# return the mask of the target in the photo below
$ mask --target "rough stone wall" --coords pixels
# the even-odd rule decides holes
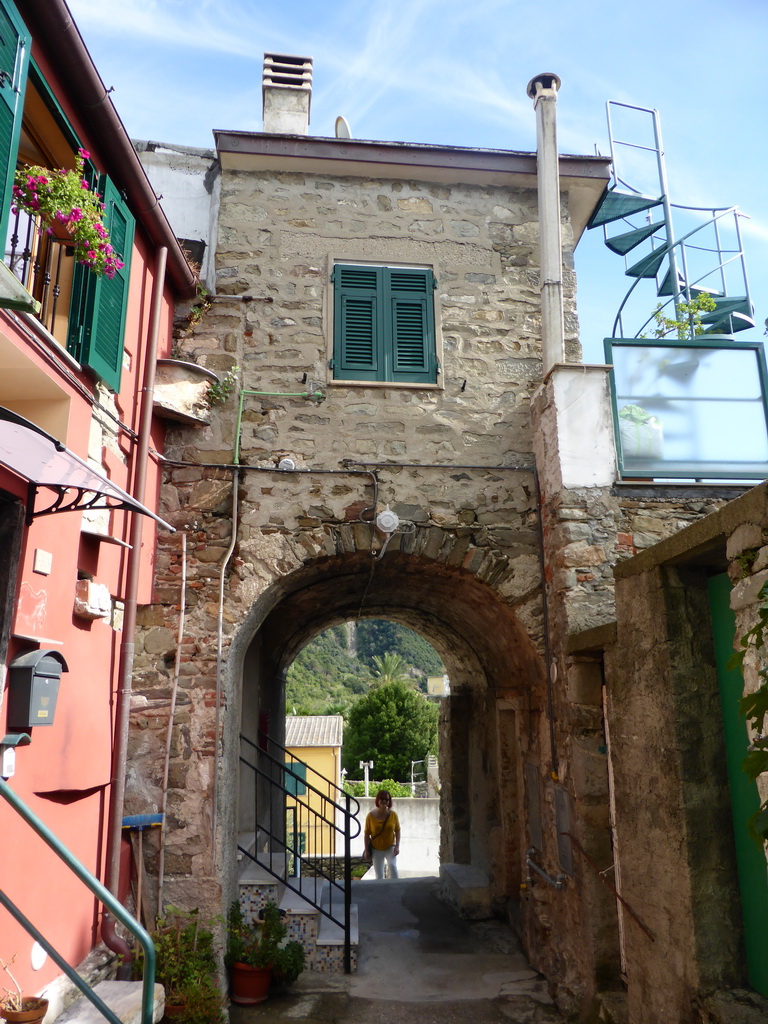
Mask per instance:
[[[619,987],[620,965],[616,905],[598,872],[609,869],[615,859],[609,818],[609,785],[606,735],[603,718],[602,679],[599,658],[570,653],[571,638],[614,622],[616,615],[614,566],[674,534],[726,504],[727,493],[677,486],[616,486],[611,472],[606,486],[565,486],[569,439],[561,437],[555,387],[547,381],[534,397],[533,409],[537,463],[539,467],[552,663],[553,746],[543,725],[530,736],[535,746],[528,757],[540,767],[544,849],[537,859],[552,875],[562,868],[557,850],[554,802],[556,786],[564,786],[571,798],[574,874],[560,893],[535,879],[522,907],[527,949],[539,968],[554,981],[560,1006],[571,1013],[588,1004],[600,991]],[[653,613],[644,622],[647,645],[654,645]],[[645,647],[634,656],[639,667],[647,664]],[[667,667],[658,664],[653,678],[663,678]],[[659,794],[667,811],[670,794]],[[588,426],[584,438],[588,445],[593,431]],[[569,936],[563,944],[559,928]]]
[[[530,405],[541,380],[536,199],[533,191],[276,173],[226,172],[222,177],[217,289],[213,310],[180,343],[180,354],[221,373],[238,366],[239,386],[261,393],[244,395],[237,480],[238,525],[235,548],[224,572],[222,714],[225,751],[235,743],[240,710],[240,673],[258,660],[249,639],[291,581],[346,559],[377,582],[392,564],[402,567],[403,621],[422,631],[465,672],[443,720],[451,726],[456,765],[444,775],[442,857],[476,861],[492,875],[493,898],[515,895],[528,838],[525,826],[512,846],[508,835],[524,819],[523,763],[539,769],[545,845],[541,865],[557,872],[547,693],[536,665],[515,663],[516,649],[490,651],[510,624],[496,614],[502,605],[544,655],[537,491],[530,468],[535,456],[541,480],[551,644],[556,663],[553,698],[558,779],[572,802],[574,835],[601,870],[611,864],[607,777],[600,683],[593,664],[569,656],[568,636],[614,619],[613,565],[703,515],[721,498],[633,498],[610,487],[553,487],[546,472],[559,456],[537,447]],[[166,454],[171,460],[163,490],[164,513],[187,535],[186,627],[180,657],[179,709],[173,738],[166,854],[169,899],[214,905],[231,884],[234,787],[221,786],[217,812],[212,808],[220,578],[232,539],[232,469],[237,433],[237,400],[215,407],[209,426],[169,431]],[[440,386],[338,385],[329,380],[332,317],[330,279],[334,260],[430,265],[436,274]],[[575,876],[563,894],[536,883],[525,898],[521,922],[530,954],[558,988],[562,1007],[576,1011],[619,973],[614,900],[577,851]],[[136,813],[157,799],[173,670],[182,566],[179,537],[161,539],[154,604],[142,611],[136,655],[137,676],[131,765]],[[384,543],[367,521],[373,507],[391,506],[404,523],[379,563],[370,558]],[[334,609],[351,608],[347,582],[340,578],[338,595],[323,590],[327,608],[296,607],[318,627],[331,624]],[[566,250],[566,322],[568,355],[578,358],[573,279]],[[474,653],[474,677],[442,626],[443,615]],[[368,595],[390,610],[398,582],[393,572],[386,592],[373,588]],[[314,380],[323,385],[323,403],[294,395]],[[375,478],[343,460],[401,463],[376,470]],[[493,808],[492,787],[506,780],[510,806]],[[495,671],[495,700],[476,680]],[[298,472],[276,471],[283,456],[292,457]],[[468,576],[478,587],[461,590]],[[218,816],[217,848],[211,831]]]
[[[218,292],[256,295],[257,302],[216,306],[210,334],[198,331],[188,351],[214,370],[240,365],[243,386],[264,391],[301,391],[302,375],[326,383],[331,349],[330,277],[334,259],[432,266],[439,284],[436,305],[443,389],[331,386],[324,406],[248,401],[243,428],[243,459],[273,459],[280,451],[295,452],[304,460],[352,457],[498,465],[525,462],[530,452],[529,400],[541,376],[538,274],[534,259],[537,229],[534,191],[309,176],[231,172],[223,175],[218,250]],[[231,451],[231,434],[218,438],[214,430],[205,441],[210,450]],[[575,333],[573,273],[567,273],[567,291],[572,341]]]
[[[628,914],[624,915],[629,1022],[668,1021],[715,1024],[764,1020],[768,1001],[746,990],[741,918],[722,721],[707,595],[707,576],[727,568],[732,581],[731,606],[736,616],[735,642],[756,622],[759,588],[768,576],[768,495],[763,484],[693,526],[644,551],[617,572],[617,642],[606,656],[608,712],[617,815],[616,856],[622,893],[654,940]],[[754,690],[760,683],[756,653],[751,651],[744,664],[745,691]]]
[[[270,587],[306,566],[337,556],[380,549],[383,539],[364,521],[373,505],[390,504],[404,523],[386,551],[472,575],[509,607],[541,646],[542,630],[537,518],[532,474],[511,469],[531,464],[530,396],[540,377],[536,197],[533,191],[235,171],[222,176],[216,291],[234,296],[217,300],[210,314],[178,343],[179,354],[221,373],[239,366],[239,385],[253,391],[283,393],[245,396],[239,460],[253,468],[240,474],[237,546],[224,576],[223,655],[227,673],[230,644]],[[166,854],[169,894],[207,888],[215,901],[221,873],[212,856],[212,772],[217,666],[216,646],[220,568],[231,542],[232,470],[194,466],[232,463],[237,429],[236,398],[214,408],[210,426],[169,430],[166,456],[189,464],[169,467],[162,496],[164,513],[187,535],[185,637],[180,652],[180,686],[172,752]],[[330,276],[334,259],[430,265],[437,277],[436,315],[441,366],[440,387],[336,386],[328,381],[331,335]],[[157,803],[174,660],[182,568],[179,536],[161,539],[154,604],[142,611],[135,660],[137,674],[132,735],[132,798],[138,810]],[[360,470],[344,472],[342,459],[452,464],[452,469],[408,467],[379,470],[376,495],[371,477]],[[476,778],[494,771],[495,728],[491,721],[474,741],[490,752],[476,769]],[[222,694],[224,717],[239,714],[237,685],[228,679]],[[325,386],[322,404],[289,394],[308,390],[303,375]],[[574,345],[573,273],[567,273],[570,344]],[[274,470],[284,454],[294,458],[298,472],[285,475]]]

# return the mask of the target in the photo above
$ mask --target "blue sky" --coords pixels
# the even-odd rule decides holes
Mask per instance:
[[[563,81],[558,104],[560,150],[566,153],[608,153],[605,101],[611,99],[660,110],[672,201],[693,205],[738,206],[751,218],[741,223],[758,329],[738,335],[741,341],[760,337],[768,309],[768,135],[765,112],[768,102],[768,5],[762,0],[652,0],[622,7],[613,0],[553,0],[543,5],[524,0],[331,0],[227,0],[69,0],[73,15],[129,134],[134,137],[204,147],[212,145],[212,129],[261,130],[261,61],[266,50],[314,57],[311,134],[332,135],[336,115],[344,114],[357,138],[534,151],[535,118],[524,88],[540,71],[555,71]],[[576,250],[582,341],[588,361],[602,361],[602,337],[610,332],[625,286],[622,260],[604,248],[599,230],[587,233]],[[657,301],[649,288],[648,312]]]

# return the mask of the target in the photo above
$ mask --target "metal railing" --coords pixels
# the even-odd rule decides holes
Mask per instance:
[[[237,846],[242,854],[261,866],[342,930],[344,939],[344,969],[348,974],[351,970],[351,840],[360,834],[359,802],[334,783],[270,738],[262,736],[258,744],[242,734],[240,762],[252,775],[254,800],[255,850]]]
[[[720,296],[727,297],[728,290],[725,274],[730,264],[738,264],[744,303],[751,308],[751,299],[747,277],[739,220],[743,216],[736,206],[719,209],[680,206],[676,204],[670,204],[672,208],[709,214],[707,221],[695,227],[672,243],[665,242],[660,245],[668,257],[677,254],[680,268],[677,287],[672,296],[658,306],[658,310],[676,306],[680,299],[690,303],[697,290],[715,277],[720,288]],[[628,290],[617,312],[612,329],[613,337],[624,337],[623,312],[636,288],[647,279],[637,277]],[[727,249],[723,247],[717,227],[723,218],[732,218],[737,243],[734,248]],[[691,252],[711,255],[713,262],[698,274],[694,274],[689,266]],[[635,333],[634,337],[643,337],[643,333],[655,319],[657,309],[645,320]],[[709,227],[713,232],[713,240],[709,245],[702,241],[705,232]],[[717,333],[729,334],[731,330]],[[695,238],[695,242],[688,241]]]
[[[60,238],[42,229],[39,219],[19,210],[11,219],[8,241],[4,261],[14,275],[34,298],[40,303],[40,311],[37,317],[50,334],[56,334],[57,317],[68,319],[70,298],[74,264],[74,243],[69,239]],[[66,337],[58,337],[62,343],[66,343]]]
[[[141,1024],[152,1024],[153,1018],[155,967],[155,947],[148,933],[125,909],[119,901],[88,871],[7,784],[4,780],[0,779],[0,795],[72,871],[119,922],[125,926],[141,945],[144,955],[144,973],[142,995]],[[4,892],[0,891],[0,903],[15,919],[42,947],[73,983],[111,1024],[121,1024],[121,1020],[63,958]]]

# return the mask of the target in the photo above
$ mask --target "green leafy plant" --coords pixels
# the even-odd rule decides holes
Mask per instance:
[[[411,788],[408,784],[396,782],[391,779],[385,779],[381,781],[369,781],[369,793],[374,794],[381,789],[385,789],[389,791],[393,798],[408,798],[412,797],[412,792]],[[343,790],[352,796],[359,797],[365,795],[365,785],[363,781],[355,782],[344,783]]]
[[[768,737],[763,734],[768,708],[768,668],[761,668],[758,673],[763,682],[757,689],[741,698],[739,702],[740,711],[746,718],[754,733],[748,752],[742,763],[743,770],[754,782],[763,774],[768,773]],[[740,647],[729,660],[728,667],[733,670],[742,670],[746,653],[750,648],[760,651],[764,648],[768,629],[768,581],[762,585],[758,595],[760,603],[755,624],[740,638]],[[768,841],[768,799],[761,804],[756,813],[749,818],[748,827],[753,838],[762,845]]]
[[[209,384],[206,397],[206,401],[209,407],[224,403],[235,390],[237,382],[237,375],[239,371],[239,367],[235,365],[221,377],[218,382],[213,381]]]
[[[202,320],[207,313],[213,306],[213,299],[210,293],[202,284],[198,283],[196,291],[196,299],[189,309],[187,315],[176,326],[177,334],[182,338],[187,336]]]
[[[294,939],[277,947],[272,966],[272,983],[277,987],[287,987],[295,982],[305,968],[305,951],[303,945]]]
[[[653,337],[661,339],[675,333],[679,340],[685,340],[703,333],[705,329],[702,319],[703,314],[714,311],[717,307],[715,301],[711,295],[703,292],[689,301],[682,301],[677,305],[674,317],[668,317],[663,312],[663,305],[659,302],[653,315],[656,325],[653,331]]]
[[[271,967],[274,983],[281,986],[291,985],[305,968],[305,952],[302,944],[294,940],[286,942],[287,928],[277,904],[273,901],[267,901],[261,912],[259,921],[253,924],[246,922],[239,901],[235,899],[229,909],[227,920],[227,943],[225,962],[229,969],[235,963],[241,963],[253,967]]]
[[[176,1016],[175,1020],[184,1024],[225,1024],[224,1001],[214,979],[205,979],[198,985],[188,990],[185,1008],[183,1012]]]
[[[403,683],[409,682],[406,662],[402,656],[393,652],[373,656],[372,661],[374,668],[374,686],[383,685],[394,682]]]
[[[158,920],[157,927],[150,932],[156,954],[156,981],[164,986],[167,1005],[184,1005],[184,1010],[176,1017],[180,1024],[203,1024],[207,1022],[217,1022],[222,1018],[215,1015],[215,1009],[221,1015],[223,1000],[216,984],[218,970],[213,930],[201,922],[198,910],[186,911],[170,908],[166,917]],[[134,971],[139,978],[143,975],[144,955],[140,947],[134,960]]]
[[[227,923],[227,946],[225,962],[228,967],[237,962],[254,967],[268,967],[272,965],[278,946],[288,933],[282,921],[279,909],[274,901],[269,901],[263,909],[261,923],[247,923],[237,899],[230,906]]]
[[[351,706],[345,731],[343,754],[344,766],[350,775],[358,770],[360,760],[371,760],[382,776],[402,781],[410,780],[411,762],[423,760],[430,753],[437,753],[438,707],[421,693],[401,682],[390,682],[374,687]]]
[[[26,166],[17,171],[13,191],[13,212],[24,211],[40,222],[39,230],[53,235],[56,228],[65,228],[74,241],[75,259],[98,275],[112,278],[124,264],[110,242],[110,236],[103,222],[104,205],[99,194],[92,190],[84,175],[84,161],[91,155],[81,148],[75,160],[75,168],[51,170],[40,166]]]

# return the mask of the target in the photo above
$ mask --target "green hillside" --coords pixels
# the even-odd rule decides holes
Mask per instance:
[[[444,674],[444,667],[438,655],[428,642],[415,632],[388,620],[367,619],[333,627],[314,638],[299,654],[288,671],[286,693],[286,714],[314,715],[343,713],[346,717],[354,700],[368,692],[375,683],[388,681],[383,670],[396,667],[399,674],[416,689],[426,692],[427,676]],[[393,663],[387,656],[399,656],[399,663]]]

